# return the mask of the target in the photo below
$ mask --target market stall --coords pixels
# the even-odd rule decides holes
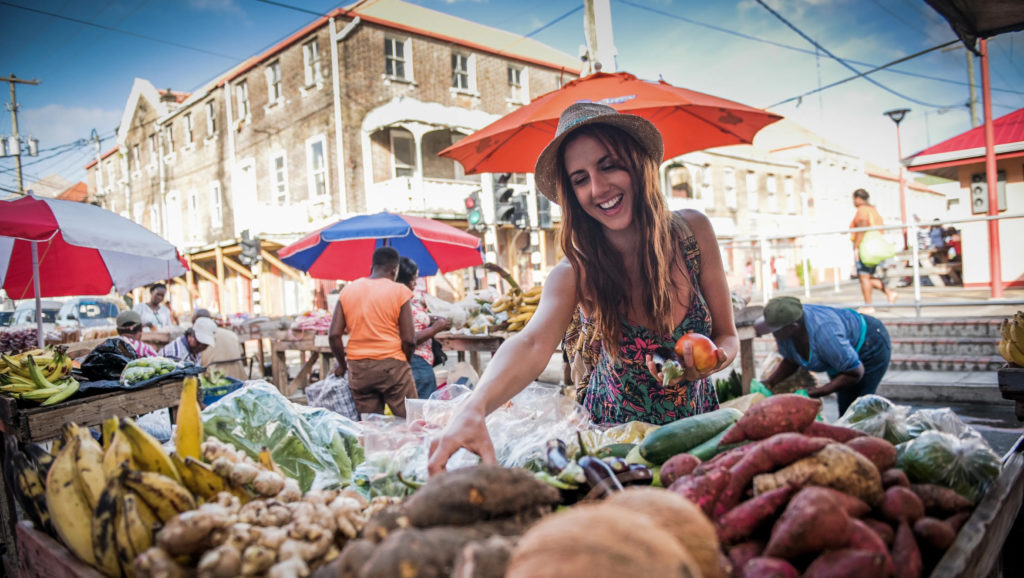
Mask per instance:
[[[483,352],[494,353],[506,339],[507,333],[498,333],[483,335],[479,335],[464,333],[442,332],[433,337],[440,342],[444,350],[457,352],[457,361],[465,361],[466,353],[469,352],[469,362],[478,375],[482,374],[482,370],[479,353]]]
[[[318,333],[296,334],[289,331],[279,331],[271,342],[272,380],[284,395],[290,397],[310,384],[311,374],[319,361],[320,367],[320,377],[326,376],[331,369],[333,361],[333,356],[327,340],[327,335]],[[289,352],[298,352],[300,367],[294,379],[289,378],[287,356]]]

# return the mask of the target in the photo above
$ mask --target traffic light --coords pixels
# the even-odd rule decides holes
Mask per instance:
[[[258,236],[250,236],[249,230],[242,230],[240,243],[241,251],[239,258],[240,262],[244,265],[251,266],[259,262],[261,258],[261,241]]]
[[[493,192],[495,207],[495,224],[515,224],[515,207],[514,202],[515,190],[507,184],[511,177],[511,173],[505,173],[496,176],[493,182]]]
[[[538,211],[538,226],[542,229],[549,229],[553,228],[553,222],[551,214],[551,202],[545,195],[537,195]]]
[[[482,210],[480,204],[480,191],[473,191],[470,195],[465,198],[466,219],[470,229],[478,229],[484,227]]]

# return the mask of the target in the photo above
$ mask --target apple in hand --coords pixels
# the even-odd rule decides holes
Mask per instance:
[[[690,332],[679,338],[675,344],[674,349],[680,360],[684,360],[684,345],[688,343],[691,345],[694,364],[694,368],[700,372],[705,373],[713,369],[718,363],[717,347],[712,340],[703,334]]]

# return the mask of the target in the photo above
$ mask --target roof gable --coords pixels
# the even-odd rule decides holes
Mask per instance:
[[[117,140],[120,145],[124,144],[140,100],[145,99],[156,112],[157,117],[161,117],[169,112],[167,104],[161,100],[160,92],[147,80],[135,77],[132,89],[124,107],[120,123],[117,130]]]
[[[908,157],[902,161],[904,165],[911,168],[938,163],[945,163],[953,161],[968,161],[985,156],[985,126],[980,125]],[[1024,107],[992,121],[996,154],[1024,151]]]

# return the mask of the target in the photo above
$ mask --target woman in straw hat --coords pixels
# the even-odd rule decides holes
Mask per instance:
[[[530,323],[496,352],[472,395],[431,450],[430,472],[442,471],[452,453],[463,447],[479,455],[486,462],[495,462],[494,450],[484,422],[486,415],[512,398],[543,371],[578,306],[583,320],[601,336],[601,354],[587,384],[584,404],[597,423],[622,423],[634,420],[662,424],[719,407],[709,376],[732,362],[739,348],[727,283],[715,235],[706,216],[695,211],[669,212],[659,186],[659,165],[664,155],[660,132],[648,121],[595,103],[576,103],[562,112],[556,135],[540,155],[535,170],[538,191],[563,207],[561,247],[567,257],[549,273],[538,309]],[[706,372],[696,370],[691,347],[683,352],[684,377],[665,386],[651,356],[659,347],[672,347],[681,335],[694,331],[709,336],[716,345],[717,366]]]

